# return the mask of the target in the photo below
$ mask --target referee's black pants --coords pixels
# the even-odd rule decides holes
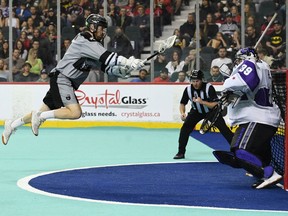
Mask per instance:
[[[188,114],[181,128],[178,143],[179,141],[178,153],[183,154],[185,154],[188,141],[189,137],[191,133],[194,129],[197,123],[206,117],[206,114],[203,114],[199,113],[195,110],[191,110]],[[230,145],[231,142],[234,134],[233,133],[226,124],[221,114],[220,114],[217,120],[214,125],[218,128],[221,133]]]

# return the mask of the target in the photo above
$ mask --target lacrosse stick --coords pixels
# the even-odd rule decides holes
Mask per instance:
[[[144,60],[143,63],[144,64],[148,61],[150,60],[157,55],[164,52],[167,49],[172,47],[175,42],[175,41],[177,37],[178,36],[174,35],[172,36],[171,36],[164,40],[159,40],[154,43],[159,43],[158,50],[156,52]],[[126,73],[125,77],[122,78],[126,79],[129,78],[133,69],[131,69]]]
[[[178,36],[174,35],[172,36],[171,36],[164,40],[159,40],[155,42],[159,44],[158,50],[153,54],[144,60],[144,63],[148,61],[157,55],[164,52],[167,49],[172,47],[175,42],[175,41],[177,37]]]

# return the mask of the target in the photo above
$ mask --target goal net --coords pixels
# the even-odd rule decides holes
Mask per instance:
[[[288,188],[288,178],[287,174],[288,167],[287,169],[288,164],[286,160],[288,160],[288,156],[286,156],[288,153],[288,149],[285,148],[286,139],[285,133],[286,111],[286,104],[287,100],[286,91],[286,84],[288,80],[286,76],[286,72],[272,72],[273,84],[273,97],[275,101],[278,105],[281,111],[281,117],[282,117],[280,125],[277,132],[274,136],[271,143],[272,153],[272,164],[277,172],[282,175],[284,175],[284,189],[287,190]]]

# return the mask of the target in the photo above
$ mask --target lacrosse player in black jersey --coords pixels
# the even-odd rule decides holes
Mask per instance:
[[[82,111],[77,99],[74,93],[85,80],[87,77],[91,68],[100,66],[103,72],[107,73],[109,75],[114,75],[124,78],[128,76],[131,70],[138,70],[144,66],[144,61],[133,57],[128,59],[114,52],[110,52],[105,48],[103,46],[103,40],[106,35],[107,23],[105,18],[97,14],[90,14],[86,20],[86,30],[76,35],[63,57],[56,66],[50,73],[50,88],[43,100],[43,104],[39,111],[33,111],[21,118],[14,120],[5,120],[4,132],[2,134],[2,142],[6,145],[13,131],[20,126],[31,122],[32,133],[37,136],[40,125],[47,119],[55,118],[56,119],[77,119],[81,117]]]
[[[174,159],[184,159],[187,145],[189,137],[194,128],[199,121],[203,120],[212,108],[217,105],[217,100],[218,98],[214,87],[209,83],[203,82],[204,75],[201,70],[193,70],[191,74],[190,79],[191,85],[187,86],[184,91],[180,103],[180,110],[181,118],[184,122],[181,128],[179,137],[179,141],[178,153],[174,157]],[[221,113],[214,125],[218,128],[229,144],[232,142],[233,133],[226,124]],[[186,115],[186,106],[189,101],[191,101],[191,108],[190,112]]]

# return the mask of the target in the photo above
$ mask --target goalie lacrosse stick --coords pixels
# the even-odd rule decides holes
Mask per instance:
[[[238,92],[236,93],[232,92],[228,92],[221,97],[218,101],[218,102],[206,116],[201,125],[199,132],[202,134],[204,134],[209,131],[213,127],[224,107],[226,107],[230,104],[232,104],[232,108],[233,108],[238,104],[241,99],[241,96],[244,94],[241,92],[236,91]]]

